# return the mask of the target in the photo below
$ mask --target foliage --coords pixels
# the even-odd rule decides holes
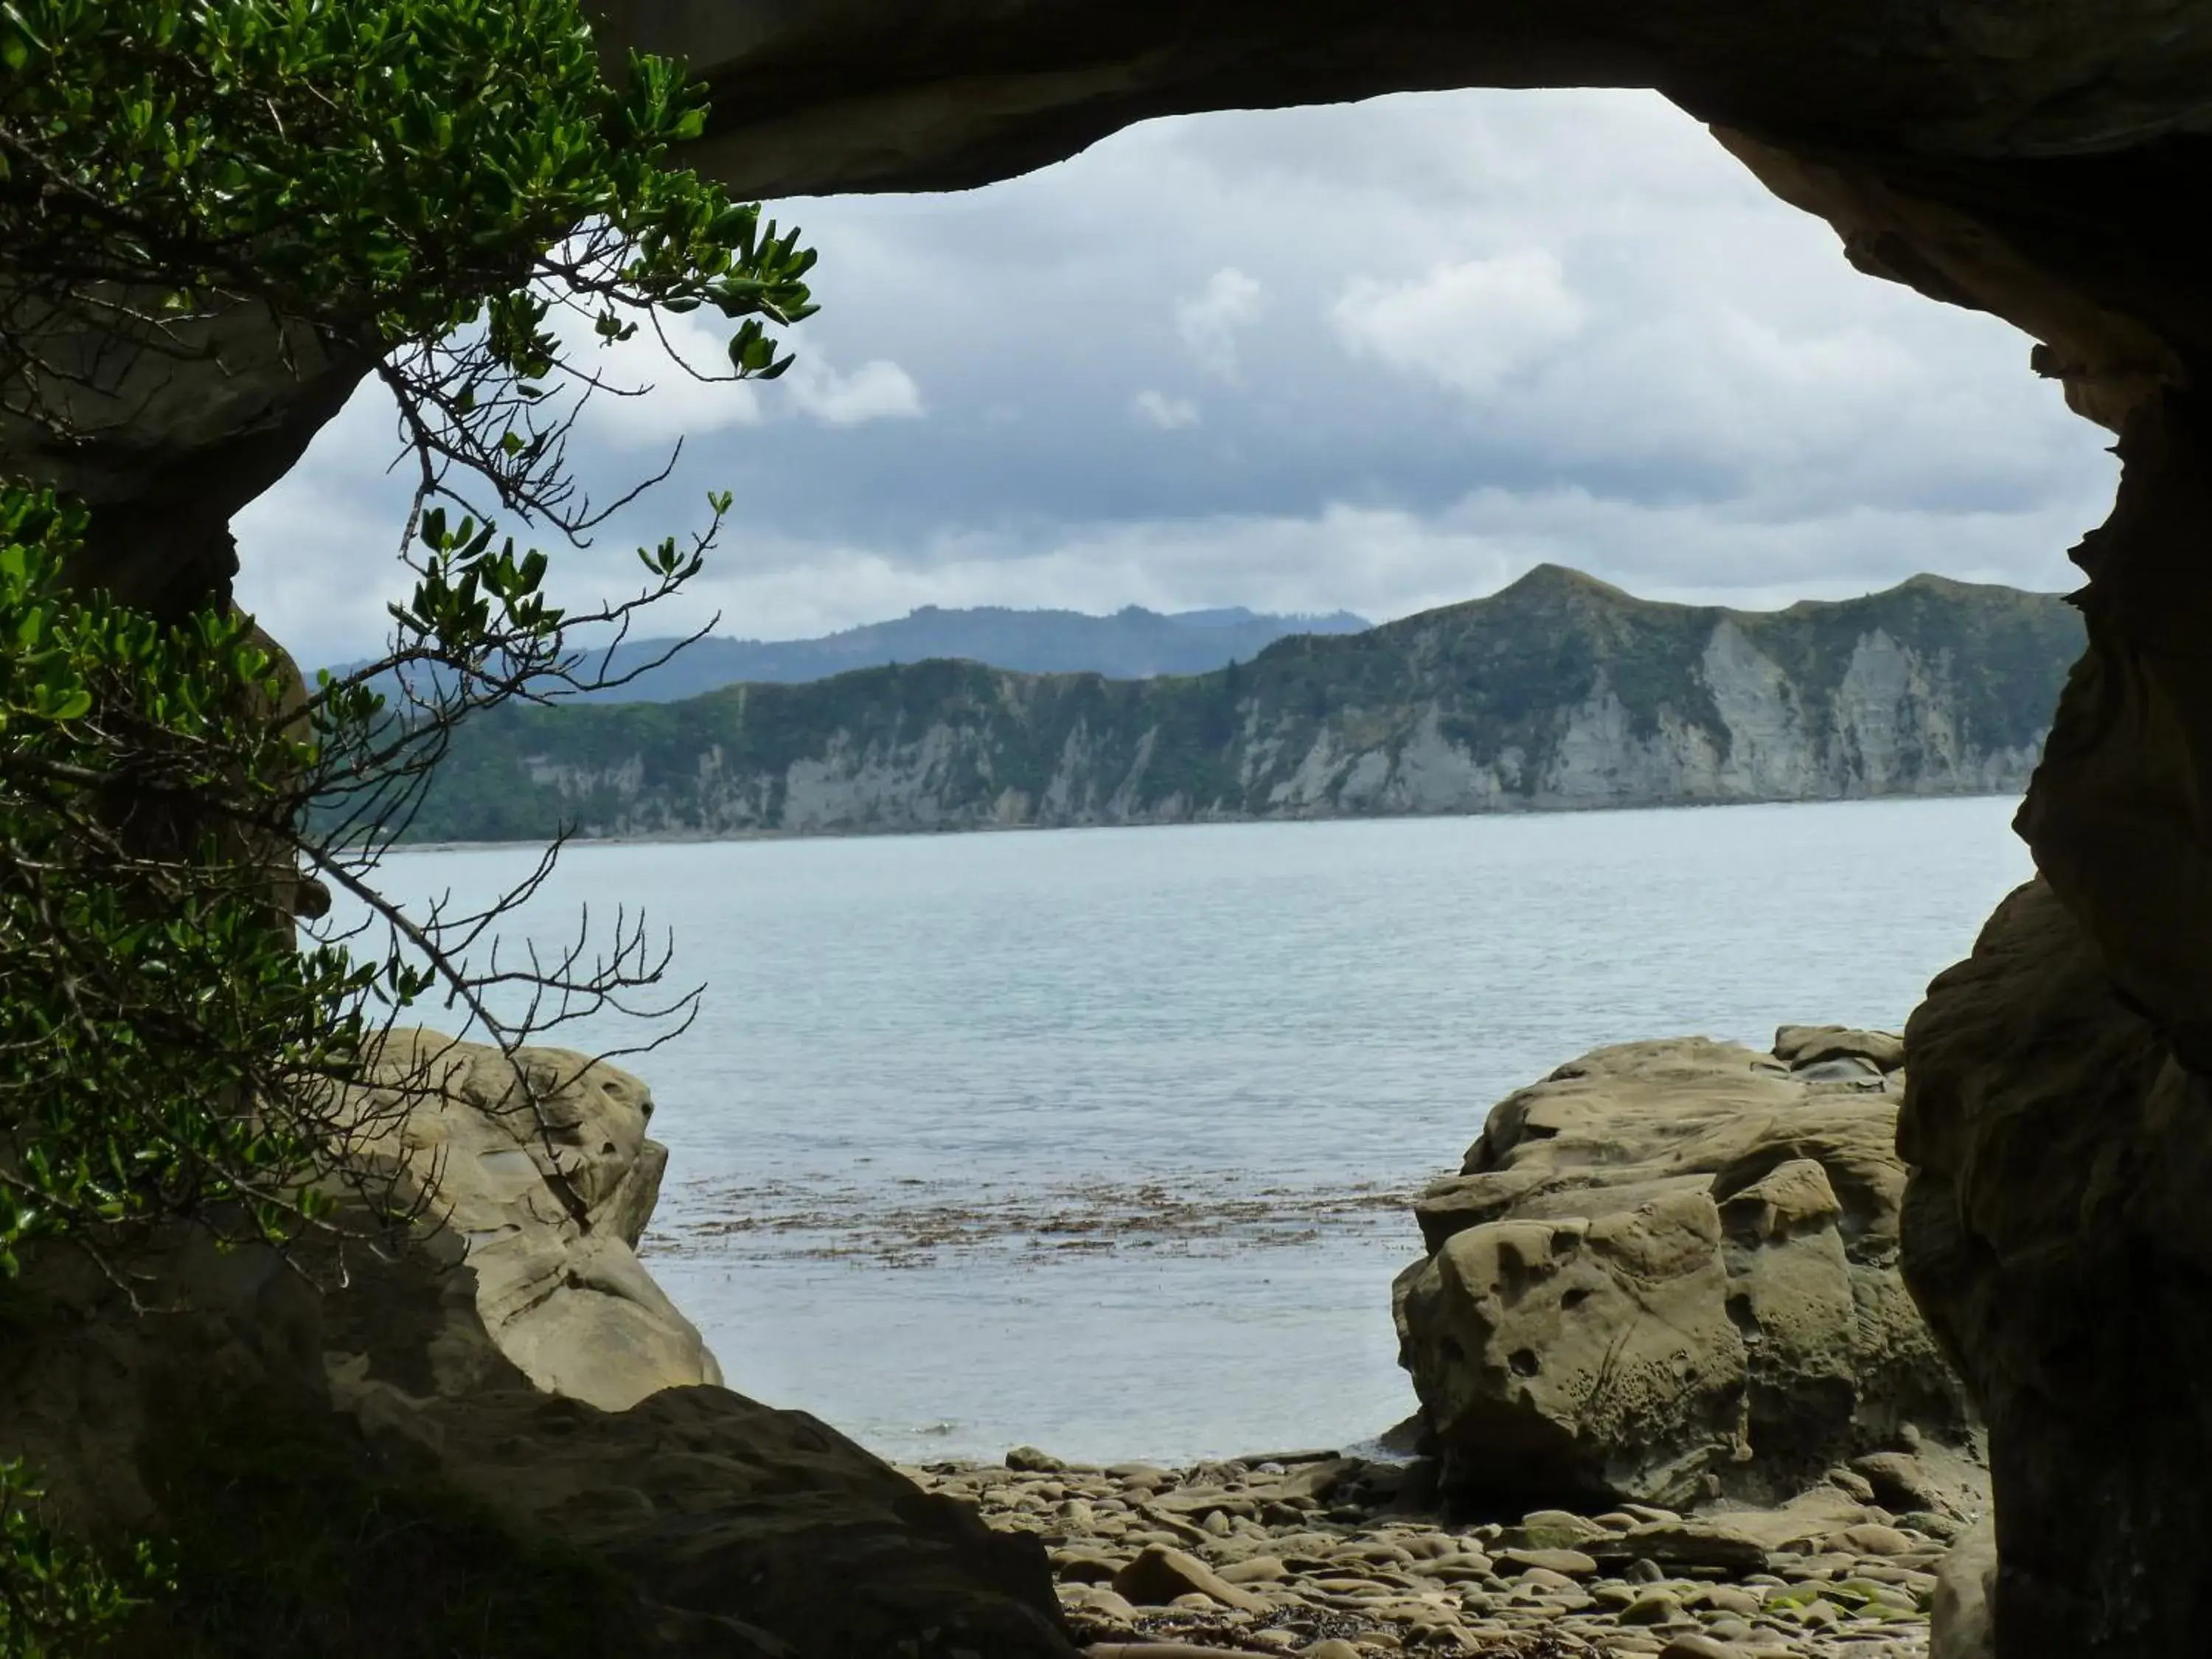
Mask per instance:
[[[544,878],[551,860],[485,911],[412,915],[384,897],[374,872],[462,720],[516,697],[538,701],[596,683],[574,629],[613,628],[694,577],[731,501],[690,544],[640,550],[646,579],[632,598],[581,610],[550,601],[548,561],[465,510],[471,492],[574,538],[595,520],[566,465],[565,435],[580,405],[610,388],[577,356],[702,306],[732,321],[728,379],[774,377],[788,363],[763,328],[808,315],[811,253],[715,186],[668,164],[670,146],[701,131],[703,95],[672,64],[636,55],[609,85],[577,0],[5,0],[0,6],[0,481],[122,427],[154,364],[183,373],[239,346],[243,317],[262,348],[374,370],[392,391],[417,489],[399,543],[417,580],[380,661],[307,690],[274,646],[221,605],[164,624],[66,583],[76,551],[101,522],[23,483],[0,490],[0,830],[10,855],[0,977],[0,1274],[26,1241],[64,1237],[105,1252],[117,1227],[168,1216],[234,1217],[263,1237],[325,1218],[325,1178],[348,1166],[327,1103],[374,1048],[375,1030],[434,988],[501,1047],[616,1004],[665,967],[634,928],[602,952],[478,965],[469,955]],[[373,927],[289,948],[293,914],[313,920],[335,888]]]
[[[356,963],[335,946],[296,952],[275,918],[272,872],[293,775],[312,753],[267,716],[283,698],[271,658],[241,617],[208,616],[177,630],[59,585],[58,573],[83,520],[43,493],[0,493],[0,615],[9,632],[0,661],[0,1277],[13,1276],[26,1243],[240,1203],[255,1230],[274,1235],[318,1213],[319,1194],[297,1179],[322,1157],[310,1109],[315,1081],[349,1075],[362,1054],[368,992],[410,998],[422,981],[403,964]]]
[[[148,360],[207,361],[236,338],[221,325],[246,311],[336,362],[374,369],[396,394],[403,430],[427,487],[487,483],[499,504],[574,528],[595,520],[562,463],[568,418],[547,416],[564,374],[604,391],[556,325],[610,343],[670,313],[710,307],[740,325],[727,343],[732,377],[774,377],[787,364],[763,326],[807,315],[810,252],[710,183],[666,165],[668,146],[701,132],[704,97],[671,63],[633,54],[619,88],[606,84],[578,0],[6,0],[0,13],[0,369],[7,408],[67,439],[99,435],[84,412],[143,383]]]
[[[366,1188],[334,1104],[391,1023],[433,991],[505,1049],[656,985],[666,966],[639,925],[619,923],[611,945],[501,961],[494,928],[545,878],[552,860],[482,911],[410,910],[384,895],[375,870],[462,720],[513,699],[546,700],[604,678],[573,641],[592,623],[613,630],[695,576],[731,502],[719,496],[706,532],[645,550],[635,595],[584,608],[552,602],[547,558],[495,530],[491,513],[578,541],[603,518],[568,467],[567,435],[591,398],[638,394],[603,377],[587,354],[702,308],[728,321],[726,380],[773,378],[791,362],[766,331],[809,315],[811,252],[714,185],[669,164],[670,147],[702,131],[704,95],[673,64],[635,54],[610,82],[577,0],[0,0],[0,1284],[57,1243],[88,1250],[127,1291],[135,1231],[175,1220],[282,1244],[306,1227],[344,1233],[404,1222],[399,1195]],[[143,465],[145,413],[182,386],[222,389],[274,364],[270,395],[331,410],[364,374],[390,390],[415,501],[394,542],[416,578],[383,660],[311,690],[216,586],[155,619],[89,586],[111,505],[64,501],[80,458],[108,445]],[[16,1502],[0,1504],[0,1656],[21,1659],[96,1635],[123,1604],[91,1557],[36,1529]],[[335,888],[366,922],[318,926]],[[182,427],[216,450],[240,436],[215,422]],[[185,1571],[230,1571],[200,1551]]]
[[[117,1569],[43,1522],[38,1510],[42,1495],[18,1462],[0,1459],[0,1653],[10,1659],[66,1659],[98,1651],[152,1592],[169,1587],[166,1571],[149,1547],[139,1545]]]

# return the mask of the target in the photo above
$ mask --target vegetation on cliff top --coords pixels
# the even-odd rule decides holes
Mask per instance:
[[[1565,728],[1600,696],[1616,698],[1633,737],[1648,738],[1665,726],[1699,730],[1723,757],[1731,743],[1705,660],[1723,622],[1786,678],[1812,743],[1826,743],[1846,713],[1838,696],[1863,641],[1882,637],[1925,666],[1966,742],[1981,751],[2032,751],[2081,641],[2080,620],[2059,597],[1919,576],[1885,592],[1758,614],[1643,601],[1575,572],[1544,566],[1498,594],[1345,636],[1293,636],[1215,673],[1132,682],[1085,675],[1026,675],[953,659],[863,670],[812,684],[738,686],[682,702],[616,708],[507,708],[460,740],[413,826],[418,839],[485,840],[712,828],[710,796],[738,796],[750,828],[792,828],[784,812],[794,769],[901,757],[953,822],[989,821],[998,802],[1018,797],[1033,814],[1078,757],[1086,776],[1126,781],[1128,817],[1178,803],[1190,815],[1265,815],[1285,775],[1325,741],[1338,756],[1367,747],[1395,756],[1433,719],[1436,735],[1524,797],[1534,793]],[[933,732],[957,739],[926,748]]]

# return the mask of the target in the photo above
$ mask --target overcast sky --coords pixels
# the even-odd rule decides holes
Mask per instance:
[[[593,410],[580,452],[602,483],[647,471],[684,434],[682,470],[618,530],[564,564],[572,585],[618,584],[636,539],[696,525],[708,489],[736,492],[739,521],[667,632],[720,613],[720,633],[791,638],[902,614],[917,604],[1353,610],[1379,620],[1489,592],[1540,561],[1573,564],[1644,595],[1754,606],[1867,592],[1920,570],[2054,589],[2073,585],[2063,550],[2107,510],[2115,471],[2101,434],[2028,372],[2023,336],[1851,270],[1828,227],[1771,199],[1698,125],[1651,94],[1582,92],[1431,94],[1320,109],[1188,118],[1127,131],[1059,167],[970,194],[775,204],[818,247],[820,314],[788,337],[800,363],[775,386],[708,387],[663,370],[656,394]],[[241,598],[306,664],[364,654],[380,644],[402,500],[380,470],[392,450],[387,415],[365,393],[284,483],[241,517]]]

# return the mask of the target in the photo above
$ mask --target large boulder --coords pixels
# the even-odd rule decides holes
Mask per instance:
[[[1922,1442],[1969,1443],[1962,1394],[1907,1297],[1898,1271],[1899,1211],[1907,1175],[1892,1147],[1899,1102],[1896,1037],[1834,1028],[1784,1028],[1775,1055],[1697,1037],[1599,1048],[1498,1103],[1458,1175],[1431,1185],[1415,1206],[1429,1254],[1399,1277],[1395,1301],[1402,1352],[1452,1492],[1483,1502],[1637,1501],[1676,1508],[1716,1498],[1773,1504],[1850,1459]]]
[[[368,1086],[344,1091],[340,1105],[353,1162],[407,1207],[423,1211],[459,1243],[474,1280],[474,1309],[497,1349],[541,1389],[617,1411],[664,1388],[721,1382],[721,1372],[697,1332],[641,1267],[634,1251],[656,1204],[667,1151],[645,1133],[654,1107],[649,1089],[638,1077],[578,1052],[524,1048],[511,1059],[496,1048],[425,1031],[403,1031],[385,1041]]]

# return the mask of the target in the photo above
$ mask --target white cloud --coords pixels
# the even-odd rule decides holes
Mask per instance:
[[[817,351],[802,351],[790,370],[778,381],[769,383],[801,412],[826,426],[851,427],[878,420],[920,418],[926,412],[920,389],[910,375],[896,362],[872,359],[849,374],[840,375],[831,368],[826,357]]]
[[[1138,393],[1133,400],[1133,410],[1139,420],[1162,430],[1174,430],[1194,427],[1200,423],[1201,413],[1195,402],[1188,398],[1172,397],[1153,389],[1147,389]]]
[[[1354,276],[1330,310],[1330,320],[1346,349],[1356,356],[1370,356],[1400,373],[1428,378],[1449,388],[1476,397],[1487,397],[1515,372],[1548,356],[1583,332],[1589,309],[1567,287],[1559,259],[1544,250],[1522,250],[1489,258],[1434,266],[1424,278],[1390,283],[1364,275]]]
[[[1199,295],[1177,301],[1175,311],[1178,332],[1196,362],[1208,374],[1231,380],[1237,374],[1237,331],[1258,321],[1263,310],[1262,284],[1232,266],[1216,270]]]
[[[770,418],[799,416],[824,426],[847,428],[883,419],[917,418],[926,412],[921,392],[913,377],[895,361],[872,358],[848,374],[836,371],[817,337],[802,329],[779,337],[795,360],[787,374],[775,381],[732,380],[726,346],[732,325],[706,313],[661,317],[659,333],[647,325],[627,343],[577,352],[578,362],[611,388],[593,393],[579,429],[622,449],[665,447],[678,438],[696,440],[737,428],[757,428]]]
[[[1801,598],[1844,598],[1890,586],[1920,570],[1939,568],[1963,580],[2068,586],[2058,550],[2077,528],[2066,507],[1941,516],[1862,507],[1800,517],[1714,514],[1692,502],[1656,509],[1570,487],[1539,492],[1479,489],[1432,514],[1337,501],[1310,514],[1218,514],[1191,519],[1103,521],[1037,532],[967,530],[886,545],[750,534],[726,556],[711,560],[698,587],[653,625],[657,632],[701,625],[719,613],[718,632],[741,636],[803,637],[903,613],[920,605],[1063,606],[1103,613],[1132,602],[1165,611],[1231,604],[1288,612],[1351,609],[1379,622],[1490,593],[1541,562],[1579,568],[1645,598],[1754,609],[1776,608]],[[2027,549],[2049,550],[2040,568],[2021,568]]]
[[[658,331],[647,321],[628,342],[597,346],[579,320],[570,324],[568,346],[577,365],[601,382],[604,389],[593,391],[578,422],[580,434],[621,450],[664,448],[679,439],[697,438],[736,428],[757,427],[763,416],[754,386],[732,380],[726,348],[730,326],[707,313],[659,316]]]
[[[595,406],[572,456],[598,499],[613,500],[687,434],[682,472],[584,551],[550,546],[562,581],[623,588],[630,545],[693,524],[706,489],[735,490],[740,514],[691,622],[722,607],[726,631],[798,634],[897,613],[917,603],[1233,605],[1395,614],[1485,592],[1540,558],[1581,566],[1635,592],[1758,602],[1882,586],[1917,569],[2056,589],[2078,581],[2063,550],[2109,509],[2114,468],[2104,434],[2068,414],[2014,330],[1854,271],[1828,226],[1775,201],[1692,119],[1650,93],[1455,93],[1143,124],[1040,173],[972,192],[806,203],[822,314],[787,335],[800,360],[782,383],[702,386],[655,359],[614,359],[653,397]],[[363,403],[323,434],[292,478],[240,517],[241,596],[310,659],[373,646],[405,491],[378,476],[392,447],[388,415]],[[684,351],[707,369],[724,363],[720,319],[690,319]]]

